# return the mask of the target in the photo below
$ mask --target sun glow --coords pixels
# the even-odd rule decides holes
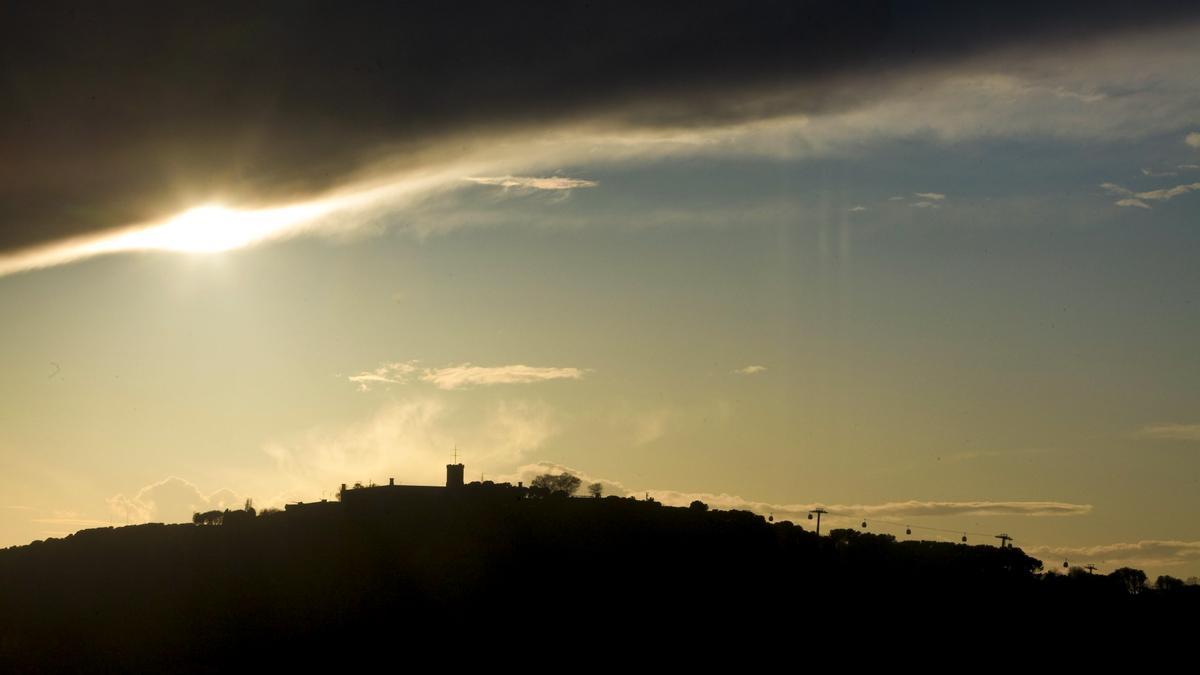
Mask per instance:
[[[192,253],[210,253],[234,249],[277,236],[299,224],[320,216],[326,210],[319,206],[306,204],[294,206],[253,211],[240,211],[216,205],[205,205],[191,209],[159,225],[130,235],[136,239],[133,243],[139,248],[143,248]]]
[[[159,227],[145,233],[147,237],[157,241],[157,248],[176,251],[201,253],[223,251],[241,247],[254,240],[259,230],[265,229],[265,223],[255,223],[252,215],[215,205],[206,205],[191,209],[177,216]]]
[[[407,196],[410,200],[461,178],[461,173],[449,170],[417,177],[401,177],[303,202],[283,206],[255,209],[232,209],[219,204],[201,205],[159,222],[129,226],[117,230],[60,241],[0,256],[0,276],[59,265],[99,256],[123,252],[152,250],[196,254],[211,254],[316,232],[332,233],[352,229],[370,209],[385,203],[397,208]]]
[[[0,257],[0,276],[125,251],[152,250],[198,254],[221,252],[297,235],[318,224],[323,218],[340,209],[355,205],[364,200],[329,198],[280,207],[251,210],[237,210],[214,204],[199,206],[156,224],[129,227],[114,232],[68,240]]]

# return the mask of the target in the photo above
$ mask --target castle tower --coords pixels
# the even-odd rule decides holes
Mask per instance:
[[[461,488],[464,483],[464,465],[460,463],[455,464],[449,464],[446,466],[447,470],[446,485],[447,488]]]

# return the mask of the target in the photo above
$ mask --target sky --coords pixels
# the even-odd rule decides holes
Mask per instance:
[[[858,2],[701,3],[681,10],[646,3],[560,4],[536,14],[470,2],[452,13],[434,4],[349,11],[334,4],[89,5],[12,3],[0,17],[0,517],[0,547],[100,526],[189,520],[195,510],[330,499],[344,481],[440,484],[456,450],[470,479],[525,481],[543,472],[570,471],[614,494],[749,510],[809,526],[808,510],[828,509],[823,526],[986,544],[1003,532],[1049,567],[1095,564],[1104,572],[1127,565],[1184,578],[1200,573],[1200,8],[1177,2],[936,3]]]

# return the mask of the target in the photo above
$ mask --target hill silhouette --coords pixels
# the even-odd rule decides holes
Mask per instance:
[[[771,522],[750,512],[668,507],[648,499],[578,498],[525,487],[473,483],[456,489],[387,490],[390,486],[345,490],[340,501],[294,506],[290,509],[174,525],[154,524],[85,530],[69,537],[0,550],[0,670],[187,670],[227,672],[234,663],[336,660],[387,650],[421,651],[456,639],[543,641],[584,636],[610,642],[639,636],[657,643],[742,639],[799,630],[816,620],[845,634],[868,621],[902,631],[908,621],[950,627],[964,617],[1024,618],[1052,613],[1140,621],[1200,610],[1200,587],[1168,583],[1147,586],[1134,575],[1040,574],[1041,563],[1016,548],[913,541],[843,529],[821,536],[789,522]]]

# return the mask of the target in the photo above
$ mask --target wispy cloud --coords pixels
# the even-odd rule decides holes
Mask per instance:
[[[501,384],[524,384],[561,379],[580,379],[587,373],[585,369],[570,367],[535,367],[522,364],[492,367],[476,366],[469,364],[426,370],[422,375],[421,379],[445,390],[463,389],[475,386],[483,386]]]
[[[501,466],[509,466],[522,459],[530,452],[541,447],[561,431],[560,416],[553,408],[542,402],[519,400],[502,400],[490,406],[483,418],[476,433],[469,437],[472,461],[481,468],[490,469]]]
[[[380,384],[400,384],[406,382],[418,369],[414,360],[407,362],[399,362],[385,363],[374,369],[349,376],[348,380],[357,384],[359,391],[368,391],[372,386]]]
[[[1146,168],[1142,168],[1141,173],[1146,176],[1151,177],[1176,176],[1178,172],[1172,171],[1154,171],[1150,169]]]
[[[737,369],[732,372],[743,375],[753,375],[762,373],[767,371],[767,367],[762,365],[750,365]]]
[[[616,438],[634,447],[647,445],[676,434],[687,433],[701,427],[712,428],[728,425],[735,415],[735,409],[729,401],[718,397],[707,401],[684,404],[679,403],[664,405],[624,400],[614,405],[604,417]]]
[[[828,511],[835,517],[852,518],[900,518],[966,516],[1022,516],[1037,517],[1085,515],[1092,510],[1092,505],[1047,501],[925,501],[915,500],[874,504],[830,504],[818,503],[796,504],[759,502],[728,494],[690,493],[651,490],[650,494],[660,501],[669,504],[685,505],[696,499],[716,507],[745,509],[764,514],[771,513],[777,516],[805,518],[810,511],[820,507]]]
[[[263,451],[275,464],[274,476],[285,484],[274,487],[283,489],[270,501],[279,502],[301,499],[311,499],[342,482],[377,479],[399,474],[406,481],[437,481],[437,469],[456,442],[457,431],[446,402],[427,397],[390,403],[369,418],[350,425],[334,428],[314,427],[295,438],[276,440],[264,446]]]
[[[1134,198],[1125,198],[1116,201],[1114,205],[1121,207],[1133,207],[1145,209],[1151,209],[1151,207],[1142,200]]]
[[[919,199],[907,205],[911,207],[926,209],[938,209],[945,200],[947,196],[943,193],[929,192],[913,193]],[[891,198],[894,200],[898,198]]]
[[[1200,560],[1200,541],[1160,540],[1144,540],[1136,542],[1074,547],[1050,546],[1033,546],[1023,547],[1025,552],[1052,564],[1066,560],[1076,565],[1095,564],[1103,569],[1125,566],[1150,567],[1167,567],[1191,563]]]
[[[1190,132],[1185,136],[1184,141],[1185,144],[1194,148],[1200,148],[1200,132]]]
[[[264,500],[267,505],[310,499],[329,492],[342,482],[382,480],[392,477],[409,484],[441,484],[444,478],[441,467],[449,461],[452,449],[458,447],[474,476],[476,471],[498,472],[518,463],[558,433],[561,426],[558,414],[549,406],[538,401],[508,400],[493,402],[480,411],[434,394],[387,403],[370,417],[350,425],[331,428],[315,427],[294,438],[274,440],[262,449],[275,465],[269,489],[275,495]]]
[[[656,441],[674,431],[683,423],[685,416],[680,410],[669,407],[642,408],[631,406],[627,403],[622,405],[609,416],[609,423],[620,436],[633,446],[643,446]]]
[[[1200,182],[1178,185],[1173,187],[1147,191],[1137,192],[1111,182],[1100,183],[1101,188],[1111,195],[1123,197],[1115,202],[1116,206],[1128,207],[1151,208],[1145,201],[1166,201],[1187,193],[1200,190]]]
[[[507,189],[513,188],[535,190],[565,190],[596,187],[598,182],[590,180],[554,176],[548,177],[514,176],[500,176],[498,177],[466,177],[465,180],[483,185],[498,186]]]
[[[1173,198],[1193,191],[1200,190],[1200,181],[1195,183],[1179,185],[1170,188],[1134,193],[1138,198],[1147,200],[1164,201],[1169,200]]]
[[[834,511],[841,510],[868,515],[909,517],[970,515],[977,516],[1031,516],[1036,517],[1085,515],[1092,510],[1092,505],[1050,501],[911,501],[878,504],[838,506],[827,507]]]
[[[1191,441],[1200,441],[1200,424],[1155,424],[1145,426],[1138,431],[1138,436],[1144,438]]]
[[[561,379],[581,379],[589,370],[571,367],[538,367],[521,364],[498,366],[477,366],[467,363],[437,368],[419,368],[415,361],[385,363],[374,369],[349,376],[348,380],[357,384],[359,391],[368,391],[371,387],[381,384],[402,384],[417,380],[428,383],[445,390],[465,389],[470,387],[503,384],[526,384]]]
[[[855,205],[848,210],[851,212],[862,212],[868,210],[868,208],[864,206],[860,205]]]

